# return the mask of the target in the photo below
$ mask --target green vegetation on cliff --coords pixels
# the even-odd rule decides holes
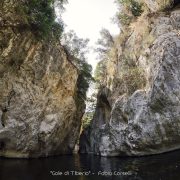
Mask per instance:
[[[64,6],[63,8],[64,3],[67,3],[67,0],[32,0],[30,1],[26,0],[23,5],[23,8],[21,9],[21,13],[25,17],[27,25],[31,28],[32,31],[38,39],[44,39],[42,40],[50,39],[48,40],[54,39],[58,40],[62,39],[62,43],[65,47],[66,51],[70,58],[72,62],[79,70],[78,86],[79,92],[83,98],[84,99],[86,99],[86,93],[89,87],[90,83],[93,79],[91,75],[92,67],[87,63],[85,53],[86,55],[87,49],[88,39],[84,39],[77,37],[77,35],[72,31],[65,33],[63,33],[64,28],[64,24],[61,18],[61,16],[56,17],[56,11],[57,9],[60,14],[64,11]]]
[[[117,23],[122,30],[122,26],[128,26],[131,22],[142,14],[144,10],[144,5],[143,3],[136,0],[116,0],[117,5],[119,8],[119,10],[114,18],[115,23]]]
[[[72,62],[79,70],[79,76],[77,84],[78,84],[78,92],[81,97],[81,98],[86,99],[86,93],[93,78],[91,74],[92,72],[92,67],[87,61],[86,54],[88,51],[88,45],[89,39],[87,39],[79,38],[73,30],[70,31],[66,33],[64,33],[61,41],[66,50],[67,53]]]
[[[58,8],[59,12],[63,12],[63,4],[67,2],[66,0],[25,0],[20,6],[20,4],[16,7],[16,11],[20,14],[25,21],[26,23],[31,29],[34,33],[38,39],[45,39],[49,37],[51,34],[51,39],[52,37],[56,38],[60,38],[62,34],[64,25],[62,19],[58,18],[58,20],[55,13],[55,8]]]
[[[135,16],[140,16],[143,11],[142,8],[142,3],[140,3],[136,0],[118,0],[118,4],[119,3],[122,5],[128,10]]]
[[[64,4],[68,2],[67,0],[20,0],[15,7],[15,12],[21,20],[18,24],[19,29],[24,30],[28,30],[32,32],[38,41],[45,41],[48,43],[52,41],[59,42],[64,46],[66,53],[69,57],[69,61],[76,66],[79,71],[79,75],[77,84],[79,93],[81,95],[82,99],[86,99],[86,93],[89,87],[89,85],[93,79],[91,73],[92,69],[91,65],[87,63],[86,58],[86,54],[88,50],[87,46],[89,40],[80,38],[72,31],[68,32],[64,32],[64,24],[62,20],[61,15],[64,10]]]
[[[133,56],[133,52],[125,50],[127,45],[126,44],[128,39],[131,34],[131,30],[129,26],[132,22],[137,21],[137,17],[143,13],[143,4],[138,1],[132,0],[117,0],[118,6],[120,6],[119,11],[116,17],[116,21],[120,26],[121,30],[122,30],[120,34],[116,36],[112,36],[108,30],[103,29],[101,32],[101,37],[97,42],[97,46],[96,50],[99,54],[99,61],[96,68],[95,73],[95,78],[97,83],[97,87],[100,88],[106,86],[115,90],[115,87],[110,86],[113,84],[113,86],[116,84],[120,85],[118,92],[122,94],[126,93],[130,95],[138,89],[142,89],[145,85],[146,81],[143,70],[136,65],[136,60]],[[112,76],[115,72],[117,72],[115,77]]]

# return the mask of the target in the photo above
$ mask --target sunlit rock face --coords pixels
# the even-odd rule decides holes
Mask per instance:
[[[81,124],[81,118],[83,114],[85,106],[84,101],[80,99],[77,94],[78,88],[77,80],[78,78],[78,72],[74,65],[69,60],[62,46],[57,42],[52,41],[45,42],[37,40],[29,29],[23,28],[22,17],[19,17],[13,9],[14,3],[21,1],[2,1],[0,7],[0,156],[11,157],[33,157],[46,156],[67,153],[72,153],[76,142],[78,138]]]
[[[115,80],[117,78],[119,69],[117,67],[114,73],[113,87],[117,87],[114,89],[109,86],[100,90],[99,94],[104,93],[102,100],[102,96],[98,96],[98,101],[96,111],[91,126],[81,134],[80,152],[85,153],[92,153],[104,156],[122,156],[126,155],[130,156],[137,155],[148,155],[166,152],[180,148],[180,27],[180,9],[173,10],[168,16],[162,13],[150,20],[150,31],[142,39],[141,43],[136,43],[139,37],[136,33],[137,26],[125,43],[124,50],[121,45],[119,47],[120,57],[122,51],[128,51],[133,56],[139,53],[139,57],[136,56],[138,66],[144,69],[144,74],[146,78],[146,86],[142,89],[138,89],[130,96],[125,93],[123,94],[118,93],[122,87]],[[152,37],[147,47],[145,38]],[[105,110],[108,109],[109,117],[103,115]],[[119,57],[115,66],[122,60]],[[106,103],[100,103],[105,98]]]

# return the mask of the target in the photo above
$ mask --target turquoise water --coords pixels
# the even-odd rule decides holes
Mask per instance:
[[[90,155],[66,155],[47,158],[31,159],[28,160],[24,159],[8,159],[0,158],[0,180],[49,180],[53,179],[72,180],[88,180],[92,179],[99,180],[104,180],[108,179],[117,180],[174,180],[180,180],[180,151],[176,151],[164,154],[145,157],[127,158],[129,157],[115,157],[109,158]]]

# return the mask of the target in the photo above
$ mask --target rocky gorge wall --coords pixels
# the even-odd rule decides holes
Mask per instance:
[[[131,30],[124,42],[116,46],[118,52],[117,59],[111,59],[107,64],[106,81],[99,91],[97,98],[97,105],[94,117],[90,125],[82,134],[80,140],[80,153],[92,153],[104,156],[125,156],[123,155],[134,156],[156,154],[166,152],[180,148],[180,10],[179,6],[163,12],[160,11],[159,1],[155,1],[145,0],[148,7],[148,12],[142,14],[132,25]],[[141,75],[136,79],[138,83],[143,79],[144,82],[141,87],[136,88],[133,93],[129,93],[127,82],[119,80],[123,74],[121,73],[128,70],[123,69],[122,58],[126,52],[132,61],[136,63],[137,68],[142,70]],[[132,81],[130,85],[131,88],[134,81]],[[179,3],[175,1],[176,5]]]
[[[77,83],[79,74],[77,69],[70,61],[63,47],[58,41],[43,41],[36,38],[30,29],[24,27],[24,19],[20,16],[15,8],[20,1],[10,0],[4,0],[0,2],[0,156],[9,157],[34,157],[45,156],[68,153],[72,153],[75,145],[78,138],[81,124],[81,119],[85,109],[85,104],[78,94],[78,85]]]

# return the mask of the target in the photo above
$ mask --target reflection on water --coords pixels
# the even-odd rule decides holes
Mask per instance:
[[[167,153],[160,155],[151,156],[134,158],[120,157],[107,158],[90,155],[78,155],[70,156],[70,155],[46,158],[34,159],[24,160],[26,159],[0,159],[0,180],[39,180],[60,179],[64,180],[68,179],[83,180],[95,179],[100,180],[108,179],[117,180],[115,179],[122,180],[176,180],[180,180],[180,151],[174,151],[176,152]],[[87,176],[82,176],[78,175],[80,172],[86,173]],[[62,173],[68,173],[68,176],[64,176],[60,175]],[[77,174],[77,176],[71,175],[77,173]],[[57,177],[55,174],[59,174]],[[106,176],[105,174],[110,174]],[[54,176],[52,174],[54,173]]]

